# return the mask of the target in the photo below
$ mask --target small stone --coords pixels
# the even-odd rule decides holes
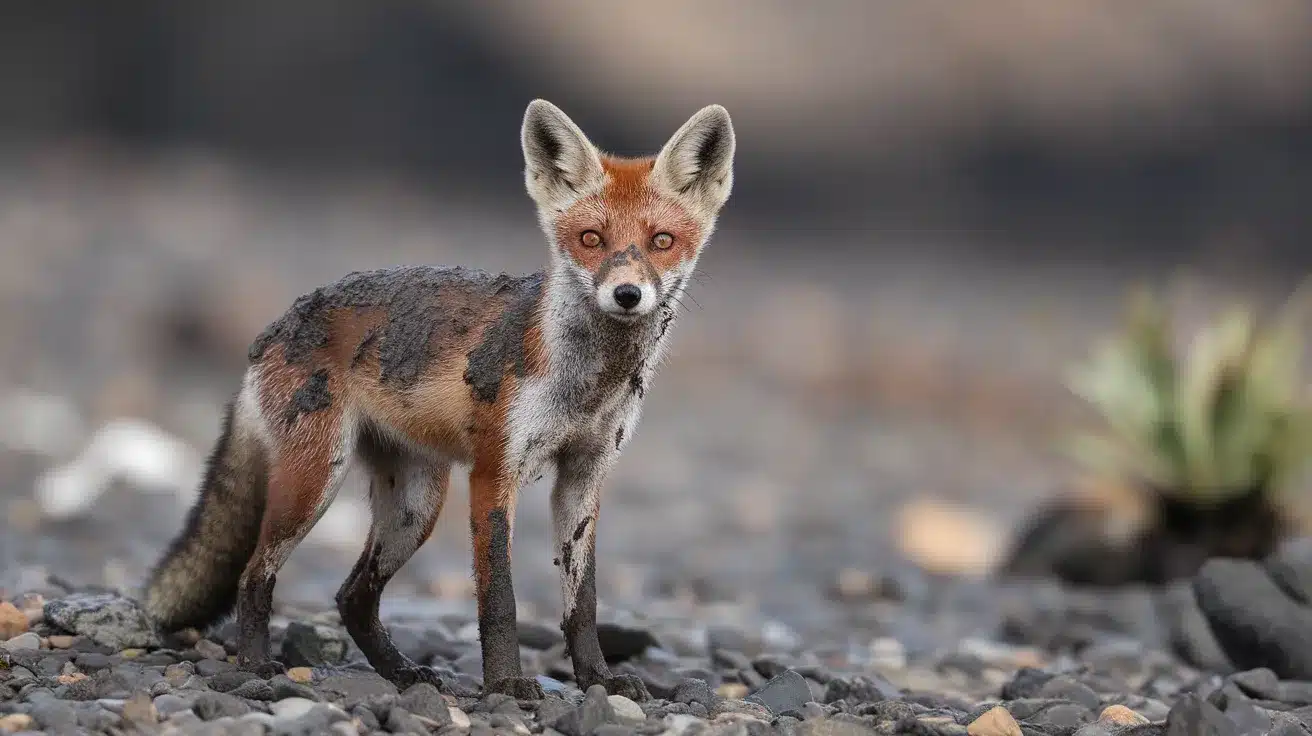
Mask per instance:
[[[46,602],[43,610],[46,620],[62,630],[90,638],[97,643],[118,651],[126,649],[157,646],[158,642],[151,620],[135,601],[115,594],[74,594],[62,599]]]
[[[320,698],[310,687],[295,682],[284,675],[276,675],[268,681],[272,691],[274,700],[281,700],[293,697],[298,697],[316,701]]]
[[[200,639],[194,646],[195,650],[205,659],[223,660],[227,657],[227,653],[224,647],[208,639]]]
[[[895,699],[901,695],[900,689],[886,680],[877,676],[858,676],[849,678],[833,678],[826,686],[823,698],[825,703],[832,703],[842,700],[864,703]]]
[[[123,649],[118,655],[124,659],[136,659],[145,654],[145,650],[138,648],[128,648],[130,649]]]
[[[239,671],[235,671],[221,673],[209,678],[208,683],[209,687],[214,690],[220,692],[228,692],[233,690],[247,681],[259,679],[257,675],[251,672]]]
[[[545,651],[564,643],[564,638],[563,634],[558,626],[550,626],[536,621],[520,621],[517,625],[517,636],[520,646],[540,651]]]
[[[163,694],[154,698],[152,702],[154,708],[161,717],[167,718],[173,714],[178,712],[191,710],[192,701],[188,699],[172,694]]]
[[[726,682],[721,684],[715,692],[722,698],[738,700],[745,698],[748,694],[749,690],[747,686],[741,683]]]
[[[413,734],[424,734],[428,733],[427,727],[413,715],[408,713],[399,707],[394,707],[389,710],[386,721],[387,729],[394,733]]]
[[[1171,708],[1166,721],[1166,736],[1238,736],[1240,730],[1220,711],[1208,702],[1191,693],[1184,696]]]
[[[3,600],[0,604],[0,639],[8,640],[28,631],[29,625],[26,615],[10,602]]]
[[[194,672],[201,677],[211,677],[224,672],[235,671],[237,668],[235,664],[226,661],[218,660],[204,659],[194,663]]]
[[[294,682],[303,685],[310,684],[313,680],[313,670],[308,667],[292,667],[286,671],[286,676]]]
[[[1024,736],[1021,728],[1011,713],[1001,706],[995,706],[971,722],[967,728],[967,736]]]
[[[805,678],[795,671],[790,669],[769,681],[759,690],[745,699],[750,702],[754,702],[765,707],[774,715],[778,716],[785,712],[799,709],[806,703],[814,700],[810,687]]]
[[[34,721],[32,717],[23,713],[16,713],[0,717],[0,732],[7,733],[15,733],[33,730],[34,725]]]
[[[66,650],[71,649],[76,641],[76,637],[68,635],[54,635],[47,638],[51,649],[62,650]]]
[[[593,685],[587,690],[582,704],[548,725],[568,736],[587,736],[600,726],[614,721],[616,714],[609,701],[609,697],[602,685]]]
[[[646,717],[641,708],[636,702],[622,695],[609,695],[608,701],[613,709],[617,718],[624,720],[636,721],[639,722],[644,721]]]
[[[7,639],[0,647],[10,652],[35,651],[40,650],[40,636],[33,632],[27,632]]]
[[[269,701],[274,700],[274,689],[269,683],[258,679],[252,679],[242,683],[229,692],[233,696],[250,700],[263,701]]]
[[[293,621],[287,628],[281,648],[282,660],[292,667],[306,666],[311,667],[334,665],[343,661],[346,651],[346,643],[338,630],[322,625],[310,625]]]
[[[1150,723],[1149,719],[1124,705],[1117,704],[1109,706],[1103,710],[1098,719],[1099,723],[1127,726],[1140,725]]]
[[[151,726],[159,721],[159,714],[152,700],[143,693],[138,693],[131,698],[124,702],[121,713],[123,720],[138,726]]]
[[[706,681],[699,679],[685,679],[679,683],[670,699],[675,702],[688,704],[699,703],[709,708],[715,704],[715,695]]]
[[[69,685],[79,681],[88,679],[87,675],[79,672],[77,673],[61,675],[56,678],[60,685]]]
[[[467,729],[471,727],[472,723],[470,718],[466,712],[457,707],[452,706],[448,708],[448,712],[452,725],[460,729]]]
[[[1066,676],[1058,676],[1047,681],[1039,690],[1038,697],[1066,700],[1079,704],[1090,710],[1095,710],[1100,706],[1101,700],[1097,693],[1086,685]]]
[[[400,696],[397,705],[412,714],[426,718],[436,722],[440,725],[446,725],[449,721],[448,705],[442,695],[434,685],[427,683],[419,683],[410,687]]]
[[[270,709],[274,716],[280,719],[293,720],[298,718],[309,712],[316,704],[313,700],[298,698],[289,698],[274,703],[270,705]]]
[[[227,693],[209,692],[203,692],[197,698],[193,705],[192,710],[203,720],[210,721],[225,717],[239,717],[251,711],[249,706],[243,701]]]

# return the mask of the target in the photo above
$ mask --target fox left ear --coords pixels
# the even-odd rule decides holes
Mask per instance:
[[[712,215],[727,201],[732,187],[735,138],[731,119],[726,109],[719,105],[710,105],[697,112],[670,138],[657,157],[652,174],[655,183],[690,202],[705,214]]]
[[[574,200],[600,188],[604,181],[605,174],[597,150],[580,129],[563,111],[545,100],[537,99],[530,103],[526,111],[521,130],[521,140],[525,161],[526,186],[530,195],[540,206],[555,209],[563,209]]]

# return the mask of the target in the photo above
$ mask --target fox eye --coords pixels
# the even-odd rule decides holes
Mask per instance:
[[[599,246],[602,244],[602,238],[596,231],[588,230],[581,235],[581,241],[584,246],[591,248]]]
[[[673,244],[674,239],[672,235],[663,232],[656,235],[652,238],[652,242],[653,246],[659,249],[669,249]]]

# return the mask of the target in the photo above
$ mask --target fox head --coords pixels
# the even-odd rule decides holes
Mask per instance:
[[[730,117],[723,107],[712,104],[695,113],[669,140],[655,157],[621,158],[600,152],[569,117],[551,103],[538,99],[528,105],[521,132],[527,190],[537,207],[540,223],[552,248],[556,273],[605,314],[622,321],[635,321],[680,295],[731,191],[735,139]]]

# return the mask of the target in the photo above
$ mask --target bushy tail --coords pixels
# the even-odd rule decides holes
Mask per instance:
[[[244,427],[235,411],[236,399],[226,406],[221,435],[207,460],[200,493],[187,518],[183,531],[176,537],[151,574],[145,590],[145,608],[165,633],[188,628],[203,629],[227,615],[235,605],[240,577],[255,550],[266,502],[268,465],[266,453],[251,427]]]

